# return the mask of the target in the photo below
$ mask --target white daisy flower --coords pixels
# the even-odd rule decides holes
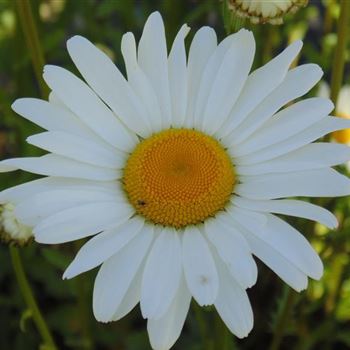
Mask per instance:
[[[239,17],[249,18],[252,23],[261,23],[282,24],[284,15],[288,13],[295,13],[299,8],[307,5],[308,0],[227,0],[227,4],[230,10],[234,11]]]
[[[11,242],[15,243],[19,245],[23,245],[27,243],[32,239],[33,235],[32,228],[21,223],[18,219],[15,214],[15,208],[14,204],[10,203],[5,203],[0,206],[0,228],[1,230],[0,235],[1,239],[7,242]]]
[[[326,134],[349,126],[350,121],[328,116],[334,107],[328,99],[312,98],[289,105],[294,100],[308,92],[321,78],[322,72],[318,65],[308,64],[289,70],[289,66],[301,49],[301,41],[295,42],[266,65],[250,73],[255,51],[255,42],[251,32],[243,30],[228,37],[218,44],[214,30],[205,26],[195,34],[187,57],[184,42],[189,29],[185,24],[179,31],[168,56],[163,23],[159,13],[153,13],[147,20],[138,47],[132,33],[123,35],[122,48],[128,79],[124,77],[108,57],[87,40],[77,35],[68,41],[68,51],[86,83],[61,67],[45,66],[44,78],[52,91],[49,102],[31,98],[19,99],[12,105],[16,112],[48,130],[28,138],[28,142],[52,153],[41,157],[8,159],[0,163],[1,171],[24,170],[48,176],[2,191],[0,200],[15,202],[17,216],[26,224],[32,227],[37,242],[56,244],[94,235],[81,249],[63,276],[70,278],[102,264],[95,281],[93,301],[94,314],[99,321],[106,322],[120,319],[140,303],[142,314],[148,320],[147,327],[152,347],[157,350],[169,349],[180,335],[192,297],[201,305],[214,305],[227,327],[238,337],[246,337],[253,325],[253,315],[246,290],[256,283],[257,269],[252,253],[258,257],[296,291],[307,288],[308,278],[320,279],[323,269],[321,260],[303,235],[275,214],[285,214],[314,220],[333,228],[337,225],[336,218],[325,209],[297,199],[281,199],[290,196],[342,196],[350,193],[350,181],[330,167],[350,159],[349,148],[343,145],[312,142]]]

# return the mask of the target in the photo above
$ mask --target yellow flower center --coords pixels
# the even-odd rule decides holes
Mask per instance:
[[[124,169],[123,184],[128,197],[136,212],[154,223],[178,228],[202,222],[207,218],[213,216],[220,210],[224,209],[233,191],[235,180],[234,169],[230,158],[222,146],[213,138],[198,131],[186,129],[170,129],[158,133],[140,142],[131,154]]]

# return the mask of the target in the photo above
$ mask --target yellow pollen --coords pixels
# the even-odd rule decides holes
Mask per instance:
[[[235,181],[234,169],[230,158],[222,146],[213,138],[198,131],[186,129],[169,129],[153,135],[139,143],[129,157],[124,171],[123,180],[124,189],[136,212],[155,224],[180,228],[185,226],[202,222],[224,208],[232,194]]]
[[[333,136],[336,140],[337,142],[345,144],[349,144],[350,142],[350,129],[345,129],[341,130],[333,132]],[[341,113],[337,113],[337,116],[342,118],[349,119],[350,119],[350,114]]]

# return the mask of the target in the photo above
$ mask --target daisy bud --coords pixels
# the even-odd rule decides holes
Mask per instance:
[[[277,0],[266,1],[254,0],[228,0],[227,2],[229,9],[233,11],[237,16],[245,18],[249,18],[251,22],[255,24],[262,23],[268,23],[278,25],[283,23],[283,17],[288,13],[295,13],[299,8],[307,5],[308,0],[287,0],[283,1]]]
[[[21,223],[18,219],[15,214],[15,205],[11,203],[7,203],[0,206],[0,220],[1,230],[0,237],[3,241],[8,243],[11,242],[21,246],[26,244],[32,240],[33,235],[32,228]]]

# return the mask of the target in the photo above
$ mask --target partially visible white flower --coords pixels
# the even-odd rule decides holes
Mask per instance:
[[[279,24],[283,23],[283,16],[288,13],[292,13],[296,12],[299,8],[307,4],[308,0],[239,0],[228,0],[228,5],[229,9],[235,12],[238,16],[242,17],[249,18],[252,23],[262,23]]]
[[[1,236],[3,240],[8,242],[12,241],[22,245],[26,243],[32,239],[33,235],[32,228],[21,223],[18,219],[15,214],[15,206],[12,202],[1,205],[0,214]]]
[[[350,119],[350,85],[344,85],[340,90],[337,100],[336,107],[336,116],[347,119]],[[344,130],[339,130],[332,133],[333,138],[338,142],[345,144],[350,145],[350,129],[342,129]],[[318,96],[321,97],[329,98],[330,94],[330,88],[326,82],[321,82],[318,92]]]

